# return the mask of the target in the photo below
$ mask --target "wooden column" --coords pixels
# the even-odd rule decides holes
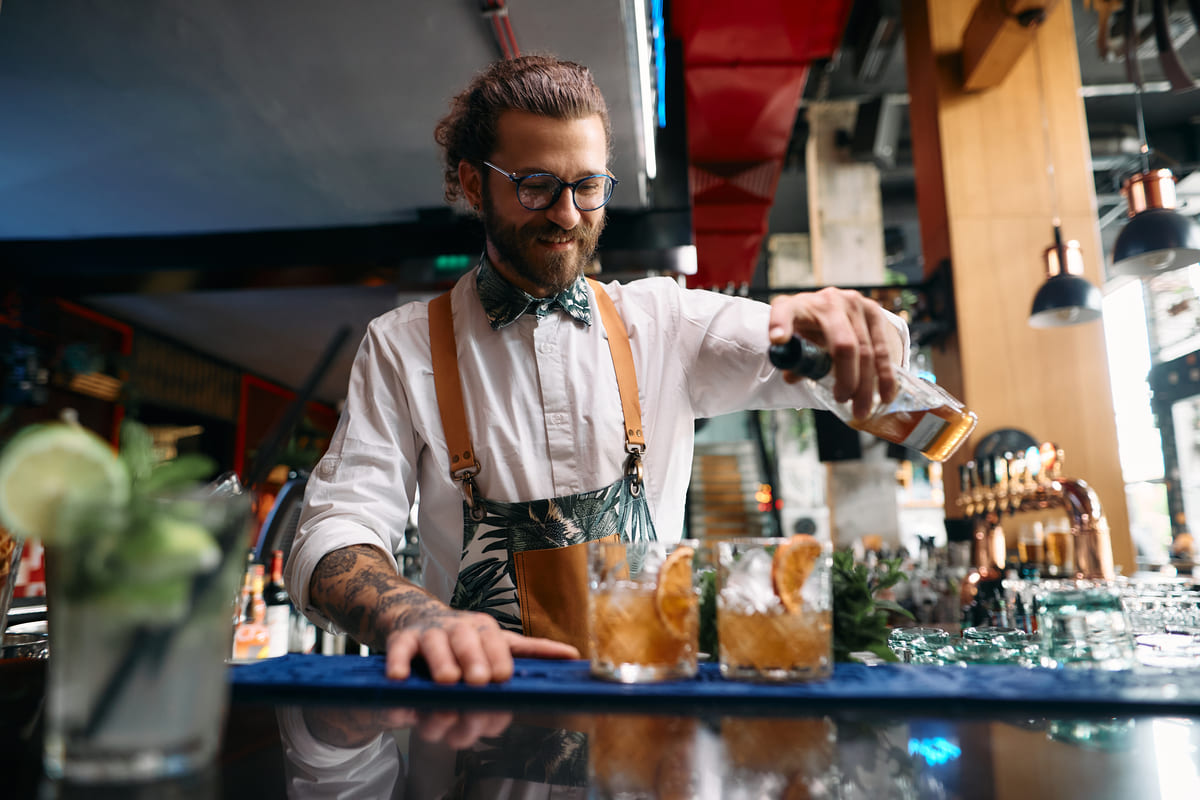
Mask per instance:
[[[1038,27],[1032,40],[998,84],[972,93],[963,88],[963,35],[976,3],[965,0],[905,0],[904,15],[911,125],[922,241],[927,273],[947,258],[952,266],[958,334],[934,356],[938,378],[980,415],[979,429],[948,467],[965,461],[981,437],[1000,428],[1021,428],[1040,440],[1050,439],[1065,449],[1065,474],[1083,479],[1096,490],[1112,532],[1114,559],[1127,576],[1136,569],[1120,463],[1103,328],[1099,321],[1065,328],[1032,329],[1027,322],[1033,297],[1045,278],[1043,251],[1053,242],[1052,219],[1061,217],[1064,237],[1081,242],[1087,278],[1099,287],[1103,279],[1103,257],[1070,3],[1059,3]],[[958,516],[956,468],[947,470],[947,515]],[[1046,136],[1038,91],[1044,91]]]

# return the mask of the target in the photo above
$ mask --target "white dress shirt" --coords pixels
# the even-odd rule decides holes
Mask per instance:
[[[425,589],[448,603],[457,578],[463,535],[463,502],[459,485],[450,478],[449,458],[432,375],[427,302],[413,302],[373,319],[357,353],[343,411],[328,450],[309,477],[303,513],[287,566],[287,584],[297,607],[320,625],[337,630],[310,605],[308,589],[313,570],[323,555],[348,545],[370,544],[393,556],[403,548],[406,523],[419,487],[417,518]],[[460,376],[472,444],[481,469],[476,482],[482,497],[507,503],[545,499],[602,488],[620,478],[626,457],[620,399],[604,328],[595,314],[590,327],[559,312],[540,319],[528,314],[500,330],[492,330],[482,307],[472,270],[453,287],[452,306]],[[803,381],[788,385],[767,359],[769,305],[705,290],[688,290],[665,276],[605,285],[628,331],[636,371],[646,445],[644,464],[648,503],[659,539],[673,542],[681,537],[686,492],[691,476],[695,420],[747,409],[800,408],[815,404]]]

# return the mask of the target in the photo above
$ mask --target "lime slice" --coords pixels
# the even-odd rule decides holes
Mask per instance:
[[[56,524],[59,511],[64,505],[101,502],[119,506],[129,501],[130,479],[126,469],[108,443],[87,429],[66,423],[47,423],[28,428],[13,438],[0,454],[0,523],[19,536],[40,539],[43,543],[52,544],[62,536]]]

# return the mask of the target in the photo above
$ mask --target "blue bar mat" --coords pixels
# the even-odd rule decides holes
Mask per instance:
[[[234,698],[240,701],[414,703],[495,705],[555,702],[577,706],[767,707],[793,711],[802,707],[863,705],[877,710],[889,704],[969,710],[980,706],[995,712],[1001,703],[1011,707],[1064,706],[1098,711],[1119,706],[1123,713],[1169,709],[1200,716],[1200,669],[1114,673],[995,665],[962,667],[891,664],[870,667],[858,664],[837,664],[832,678],[821,682],[774,685],[742,683],[723,680],[715,663],[702,663],[696,679],[634,686],[591,679],[586,661],[548,661],[517,658],[513,680],[485,686],[440,685],[419,674],[400,682],[385,678],[383,656],[329,656],[294,654],[230,668]]]

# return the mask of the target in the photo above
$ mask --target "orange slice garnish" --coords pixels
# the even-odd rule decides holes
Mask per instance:
[[[816,538],[807,534],[796,534],[778,546],[773,559],[771,574],[774,591],[788,612],[798,612],[802,607],[801,589],[813,570],[822,551],[822,546]]]
[[[660,620],[665,628],[675,637],[684,639],[689,633],[688,619],[698,605],[698,599],[693,588],[692,571],[694,549],[689,546],[679,546],[672,551],[664,561],[659,571],[655,594],[655,605]]]

